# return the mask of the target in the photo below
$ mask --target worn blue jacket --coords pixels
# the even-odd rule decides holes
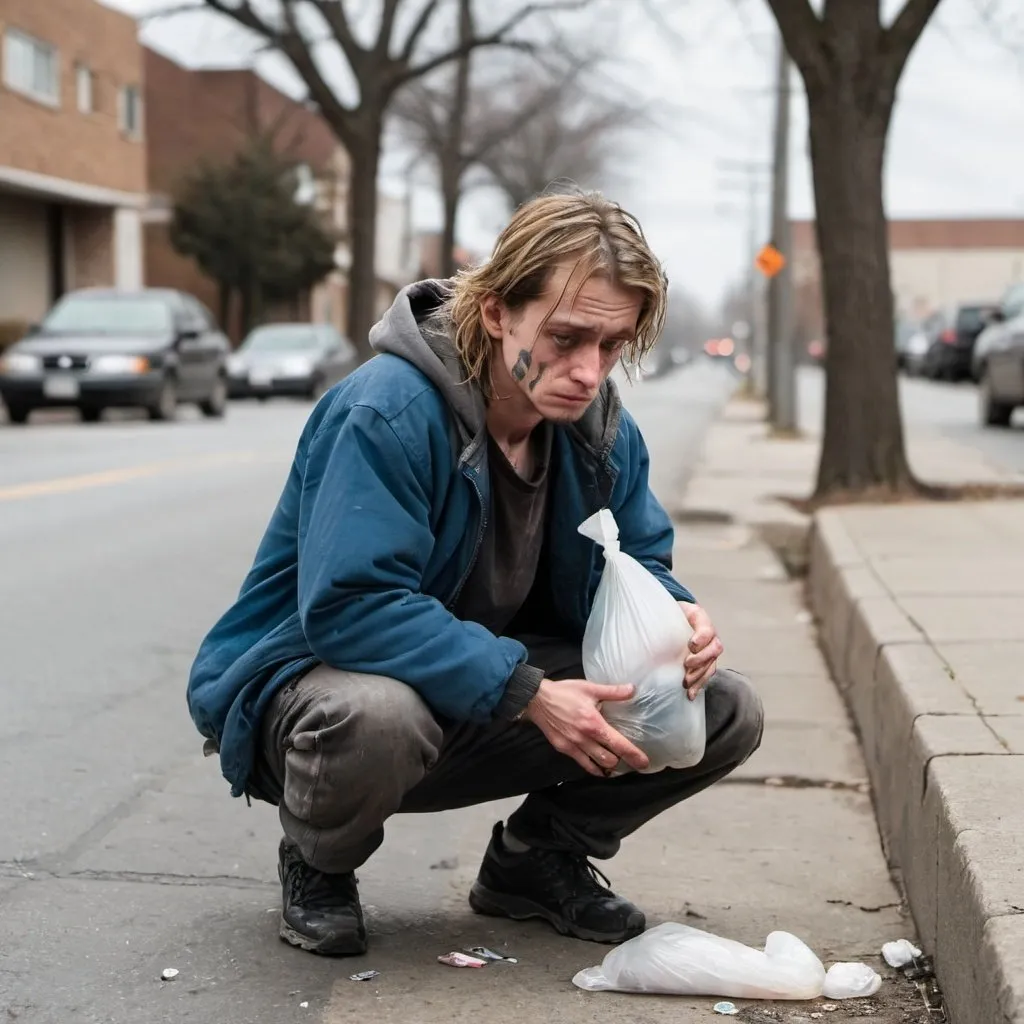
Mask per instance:
[[[450,609],[472,567],[488,517],[489,489],[484,401],[475,387],[463,382],[458,360],[446,338],[424,326],[445,294],[442,282],[423,282],[405,289],[370,336],[378,355],[325,395],[302,432],[286,484],[238,597],[201,644],[190,675],[186,699],[197,729],[219,750],[223,773],[236,797],[246,791],[261,715],[277,690],[321,661],[336,668],[397,678],[412,686],[438,714],[456,720],[489,721],[515,668],[527,659],[523,644],[452,616]],[[678,600],[694,600],[670,575],[673,533],[670,521],[648,487],[648,454],[636,424],[622,408],[611,380],[579,423],[555,428],[547,541],[554,602],[565,628],[582,637],[603,564],[597,545],[577,532],[578,525],[603,506],[616,516],[622,549],[645,564]]]

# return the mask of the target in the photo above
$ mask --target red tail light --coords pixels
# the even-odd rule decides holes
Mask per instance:
[[[951,329],[946,329],[940,335],[940,342],[947,344],[952,344],[956,342],[957,338],[957,334],[955,330]]]

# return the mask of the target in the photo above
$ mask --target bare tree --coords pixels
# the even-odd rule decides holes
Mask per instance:
[[[477,160],[513,209],[559,181],[572,181],[584,187],[596,187],[608,171],[625,132],[650,124],[645,103],[632,98],[608,99],[589,91],[577,65],[557,76],[524,78],[514,90],[501,90],[488,97],[491,104],[490,120],[514,124],[516,110],[530,112],[479,154]]]
[[[368,45],[361,42],[354,28],[354,17],[346,0],[198,0],[186,10],[209,9],[241,25],[288,60],[307,88],[308,94],[351,157],[352,175],[349,192],[349,229],[351,249],[348,320],[348,332],[364,356],[369,354],[368,333],[374,319],[377,183],[386,110],[399,89],[474,50],[486,47],[530,48],[531,43],[516,32],[526,21],[541,13],[582,9],[591,0],[536,0],[518,4],[510,14],[503,3],[504,19],[490,31],[474,32],[436,52],[426,51],[426,39],[443,0],[380,0],[380,16],[375,37]],[[328,83],[320,55],[325,45],[342,57],[355,85],[356,97],[348,103]],[[407,25],[402,33],[396,27],[401,20]]]
[[[768,0],[790,55],[803,77],[809,110],[809,132],[818,248],[821,260],[825,317],[828,337],[825,428],[815,493],[817,501],[849,493],[914,494],[927,490],[912,475],[906,456],[894,356],[894,304],[891,290],[886,217],[883,199],[883,161],[897,86],[909,55],[940,0],[907,0],[888,26],[882,24],[878,0],[826,0],[820,17],[807,0]]]

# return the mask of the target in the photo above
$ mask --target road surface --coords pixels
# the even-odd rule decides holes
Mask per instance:
[[[215,759],[206,759],[185,708],[184,685],[199,640],[236,593],[284,480],[309,405],[286,402],[233,406],[223,423],[186,414],[174,425],[124,419],[87,426],[65,416],[19,428],[0,425],[0,806],[0,1018],[43,1024],[143,1024],[150,1021],[245,1022],[337,1021],[366,1016],[366,997],[352,1010],[348,973],[373,965],[390,976],[380,1000],[408,1000],[417,977],[407,965],[467,944],[496,943],[495,926],[469,914],[464,895],[499,809],[479,808],[442,816],[401,818],[360,879],[378,955],[374,963],[325,961],[279,943],[275,810],[231,799]],[[701,363],[663,380],[624,390],[649,434],[658,481],[669,491],[680,487],[706,425],[726,396],[732,378],[723,368]],[[545,934],[533,966],[509,977],[513,998],[556,980],[566,1001],[579,996],[563,982],[594,960],[594,950]],[[423,990],[424,1018],[441,1019],[471,972],[437,971]],[[164,967],[181,972],[172,983],[158,980]],[[458,861],[456,869],[429,867]]]

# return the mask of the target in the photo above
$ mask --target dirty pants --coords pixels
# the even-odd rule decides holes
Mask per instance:
[[[591,776],[571,758],[557,752],[531,722],[485,724],[440,722],[410,686],[388,678],[332,669],[321,664],[275,696],[264,717],[252,783],[254,792],[278,806],[283,831],[313,868],[330,873],[348,872],[362,865],[382,843],[385,822],[393,813],[442,811],[527,793],[526,799],[506,823],[519,840],[537,848],[570,849],[601,860],[615,855],[622,839],[656,815],[723,778],[750,756],[760,743],[763,723],[762,703],[747,678],[721,668],[706,689],[706,751],[702,762],[691,768],[605,778]],[[579,645],[562,639],[520,637],[530,650],[530,663],[540,665],[551,679],[583,678]]]

